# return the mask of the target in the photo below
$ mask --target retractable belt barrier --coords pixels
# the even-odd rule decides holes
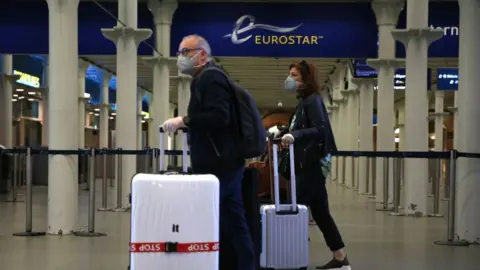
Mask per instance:
[[[110,149],[105,148],[95,149],[60,150],[41,148],[14,148],[10,149],[0,149],[0,156],[9,155],[15,157],[24,155],[25,159],[24,166],[26,190],[25,195],[26,216],[25,223],[25,231],[13,234],[17,236],[34,236],[45,235],[45,232],[32,232],[32,155],[56,155],[88,157],[89,161],[89,203],[88,230],[84,232],[75,232],[74,235],[93,237],[106,235],[95,231],[95,182],[96,176],[95,172],[96,162],[95,158],[99,156],[103,157],[102,206],[99,211],[107,211],[125,212],[129,209],[122,207],[122,160],[121,156],[128,155],[143,156],[148,157],[145,166],[145,173],[151,172],[156,173],[159,167],[159,161],[160,149],[154,148],[146,148],[142,150]],[[335,175],[339,178],[339,173],[345,176],[346,158],[352,158],[351,164],[354,169],[356,158],[365,158],[368,168],[375,166],[377,158],[383,158],[384,178],[389,179],[389,160],[393,158],[394,190],[394,206],[392,215],[399,215],[400,180],[403,169],[403,159],[425,159],[448,160],[448,195],[447,234],[446,241],[437,241],[436,244],[462,246],[468,245],[468,243],[455,239],[455,195],[456,159],[461,158],[471,158],[480,159],[480,153],[469,153],[452,150],[447,152],[438,152],[430,151],[426,152],[416,151],[401,152],[397,151],[338,151],[331,154],[335,159]],[[116,156],[117,206],[113,209],[107,209],[107,187],[106,156]],[[434,212],[432,216],[438,216],[439,184],[439,176],[436,181],[434,191]],[[384,197],[383,210],[388,210],[388,191],[388,179],[383,188]],[[165,155],[174,156],[182,156],[182,150],[165,150]],[[366,180],[376,177],[375,170],[366,169]],[[15,193],[19,181],[14,176],[12,180],[12,189]],[[13,171],[18,171],[24,162],[13,162]],[[368,187],[371,195],[375,196],[375,180]],[[351,176],[355,179],[353,171]],[[141,245],[146,243],[136,243]],[[437,174],[439,169],[437,165]]]

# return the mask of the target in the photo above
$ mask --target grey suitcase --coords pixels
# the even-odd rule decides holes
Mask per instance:
[[[296,198],[295,173],[293,144],[289,148],[290,153],[291,179],[291,199],[292,203],[287,205],[281,205],[279,201],[279,184],[278,161],[278,141],[274,139],[273,150],[274,194],[275,205],[264,205],[260,208],[262,228],[262,249],[260,259],[260,264],[262,268],[273,269],[307,269],[308,263],[308,243],[309,213],[308,208],[304,205],[297,205]]]

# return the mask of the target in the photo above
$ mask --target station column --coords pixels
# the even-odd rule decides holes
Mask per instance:
[[[392,31],[393,37],[404,44],[406,51],[406,68],[405,117],[405,138],[404,151],[428,151],[428,99],[426,91],[427,85],[428,51],[428,47],[430,43],[442,37],[444,31],[428,28],[428,0],[409,0],[407,3],[407,29],[397,29]],[[425,159],[405,159],[404,173],[405,177],[404,182],[404,198],[405,214],[409,215],[422,216],[426,215],[428,196],[428,161]]]
[[[190,83],[192,79],[192,77],[185,75],[181,74],[183,75],[179,75],[177,85],[178,83],[178,96],[177,100],[178,108],[178,116],[183,116],[187,115],[188,104],[190,99]],[[176,140],[176,149],[182,149],[182,134],[178,134]],[[179,158],[180,162],[181,162],[181,158]]]
[[[142,139],[143,131],[143,117],[142,113],[143,97],[144,92],[140,89],[138,89],[137,92],[137,150],[139,150],[143,149],[143,137]]]
[[[170,53],[171,34],[170,33],[173,15],[177,7],[177,1],[165,0],[149,0],[148,4],[154,18],[155,26],[155,44],[158,52],[155,52],[153,57],[144,59],[153,67],[153,86],[152,103],[150,108],[152,120],[149,125],[149,143],[150,147],[159,148],[159,126],[170,117],[170,70],[168,65]],[[167,144],[167,136],[165,136],[164,146]]]
[[[373,151],[373,125],[372,121],[373,117],[374,101],[374,93],[373,91],[376,80],[367,78],[363,79],[357,78],[352,81],[359,86],[359,151]],[[367,186],[369,179],[367,179],[367,170],[369,178],[372,178],[372,161],[367,162],[367,158],[363,157],[359,159],[358,166],[358,192],[361,194],[367,194]],[[370,193],[372,189],[371,184],[369,189]]]
[[[85,148],[85,129],[86,119],[85,106],[89,99],[85,98],[86,82],[86,72],[89,66],[89,64],[83,61],[79,60],[78,75],[78,121],[77,119],[78,124],[79,140],[78,148],[82,149]]]
[[[480,106],[478,106],[478,100],[480,100],[480,92],[478,88],[480,84],[480,17],[478,13],[480,9],[480,0],[459,0],[460,14],[459,61],[458,121],[460,122],[459,131],[455,136],[459,136],[458,141],[459,145],[458,150],[461,152],[467,152],[480,153],[480,123],[478,119],[480,116]],[[457,217],[456,221],[457,225],[457,234],[460,239],[476,243],[480,243],[480,211],[477,210],[480,203],[480,163],[478,159],[466,158],[459,158],[458,162],[457,177]]]
[[[42,89],[43,87],[44,91],[42,94],[42,98],[41,102],[42,106],[42,146],[48,146],[48,132],[49,114],[48,116],[49,101],[48,103],[49,97],[49,59],[48,55],[45,59],[43,75],[43,84]]]
[[[99,146],[102,148],[109,148],[109,111],[110,107],[109,100],[109,83],[111,78],[110,74],[104,72],[103,77],[101,101],[100,116],[100,135]]]
[[[1,131],[0,138],[0,144],[4,145],[7,148],[11,148],[13,145],[13,127],[12,123],[13,117],[12,113],[13,109],[12,98],[12,78],[11,78],[13,67],[12,55],[3,55],[3,71],[4,75],[0,82],[3,84],[0,86],[0,90],[2,94],[0,97],[0,106],[2,110],[0,114],[0,127]]]
[[[392,36],[391,31],[395,29],[398,19],[400,13],[403,8],[404,0],[376,0],[372,2],[372,8],[376,16],[378,31],[379,32],[378,59],[369,59],[368,64],[377,70],[378,74],[377,109],[377,118],[376,139],[377,151],[395,151],[394,132],[395,115],[394,112],[394,75],[397,68],[403,66],[403,62],[396,59],[396,52],[395,41]],[[376,202],[383,202],[384,198],[383,193],[384,181],[388,181],[389,184],[388,201],[391,202],[393,197],[393,170],[389,169],[389,176],[387,180],[384,180],[383,160],[377,157],[376,162]],[[392,168],[394,162],[390,162],[389,167]]]
[[[333,100],[330,105],[327,107],[330,111],[330,121],[332,129],[332,131],[334,135],[337,134],[337,128],[336,124],[338,115],[338,106],[333,103]],[[337,157],[332,161],[331,178],[332,180],[336,180],[338,177],[337,173],[338,167],[338,162],[336,162]]]
[[[78,90],[77,83],[71,84],[78,81],[78,8],[79,0],[47,0],[49,12],[49,79],[48,130],[48,144],[51,149],[60,150],[70,150],[78,148],[78,110],[73,109],[78,107]],[[60,235],[70,234],[78,228],[78,182],[77,177],[78,167],[77,156],[68,155],[55,155],[49,156],[48,181],[48,234],[56,234]]]
[[[132,150],[137,148],[136,131],[137,121],[137,51],[139,43],[150,37],[151,33],[150,29],[137,29],[138,17],[138,0],[119,0],[118,7],[119,19],[123,24],[119,23],[113,29],[101,29],[104,36],[115,43],[117,48],[117,93],[116,142],[116,146],[123,149]],[[122,157],[122,179],[118,179],[122,184],[122,206],[128,206],[128,199],[130,192],[130,183],[132,178],[136,172],[136,157],[132,155],[126,155]]]

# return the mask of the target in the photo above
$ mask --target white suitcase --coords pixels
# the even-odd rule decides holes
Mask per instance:
[[[167,174],[138,174],[133,177],[132,184],[131,226],[130,261],[130,270],[153,270],[164,269],[187,270],[218,270],[219,251],[219,181],[214,175],[203,175]],[[164,163],[160,163],[160,171],[164,171]],[[161,144],[161,153],[165,154],[163,144]],[[184,143],[183,152],[187,151]],[[186,167],[184,162],[184,172]]]
[[[291,177],[291,197],[292,203],[288,205],[280,205],[278,163],[278,146],[275,141],[273,145],[273,163],[274,179],[275,205],[263,205],[260,210],[261,214],[262,230],[262,249],[260,259],[260,264],[262,268],[277,269],[307,269],[308,263],[308,244],[309,212],[305,205],[297,205],[296,198],[295,173],[293,144],[289,146],[290,155]]]

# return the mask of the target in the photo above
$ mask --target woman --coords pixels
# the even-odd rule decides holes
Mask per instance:
[[[344,246],[341,236],[329,210],[328,197],[326,187],[326,177],[330,171],[331,157],[330,153],[337,150],[332,130],[324,104],[319,92],[319,87],[315,77],[316,71],[315,66],[303,60],[290,65],[289,75],[285,82],[285,90],[296,94],[299,101],[295,113],[291,119],[288,133],[282,136],[282,146],[287,147],[294,142],[295,154],[297,189],[297,195],[298,203],[308,206],[317,225],[323,234],[327,244],[333,253],[333,259],[323,266],[318,266],[317,269],[340,269],[344,270],[351,269],[347,258],[343,250]]]

